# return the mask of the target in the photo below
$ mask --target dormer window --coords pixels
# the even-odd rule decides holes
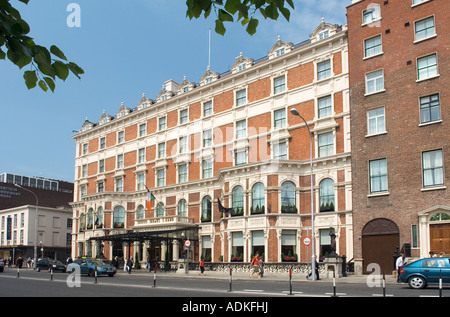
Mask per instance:
[[[325,31],[319,33],[318,38],[318,40],[322,40],[329,37],[330,35],[330,34],[329,30],[325,30]]]
[[[212,82],[212,77],[210,76],[205,79],[205,83],[208,84]]]
[[[286,54],[285,53],[285,49],[284,47],[276,50],[276,54],[274,55],[279,56]]]
[[[253,65],[254,60],[249,58],[244,57],[242,51],[238,57],[236,57],[236,62],[233,64],[232,69],[232,73],[234,73],[245,70]]]
[[[283,55],[291,51],[293,46],[293,43],[287,43],[281,40],[280,36],[278,36],[278,40],[277,41],[269,51],[268,53],[269,59],[278,57]]]
[[[242,64],[240,64],[238,68],[239,71],[245,70],[246,68],[246,64],[244,63]]]

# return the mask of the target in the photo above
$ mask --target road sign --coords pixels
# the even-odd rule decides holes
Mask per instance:
[[[184,244],[186,248],[187,246],[189,248],[191,245],[191,241],[190,240],[186,240]]]
[[[310,237],[306,237],[303,239],[303,243],[305,246],[309,246],[311,243],[311,239]]]

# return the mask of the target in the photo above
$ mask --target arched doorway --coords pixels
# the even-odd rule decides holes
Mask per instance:
[[[393,256],[394,252],[399,245],[399,228],[393,221],[383,218],[378,218],[367,223],[362,230],[362,246],[363,268],[364,274],[371,273],[367,271],[367,267],[371,262],[380,265],[381,273],[390,274],[395,268]]]

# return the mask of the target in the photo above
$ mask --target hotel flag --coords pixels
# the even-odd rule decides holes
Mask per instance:
[[[147,210],[151,211],[151,202],[152,200],[156,200],[156,199],[149,189],[146,186],[147,192]]]

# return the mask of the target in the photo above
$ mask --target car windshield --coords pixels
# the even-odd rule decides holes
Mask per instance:
[[[58,260],[49,260],[50,263],[54,264],[63,265],[62,262],[61,262]]]
[[[103,261],[104,260],[98,259],[92,259],[88,261],[91,263],[97,265],[106,265],[108,264]]]

